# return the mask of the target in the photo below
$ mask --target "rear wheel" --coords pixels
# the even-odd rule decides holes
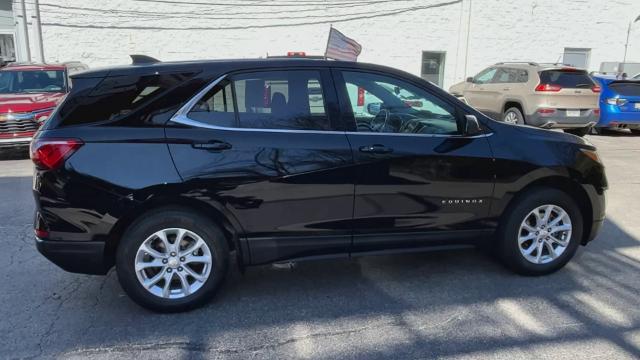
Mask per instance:
[[[521,111],[516,107],[512,107],[508,109],[504,113],[503,117],[503,121],[507,123],[516,124],[525,124],[524,117]]]
[[[543,275],[551,273],[560,269],[573,257],[581,241],[583,225],[581,212],[573,199],[563,192],[552,188],[541,187],[530,190],[516,198],[514,204],[504,213],[508,215],[503,221],[498,231],[500,255],[503,261],[508,267],[519,274],[528,275]]]
[[[131,225],[124,235],[117,250],[116,259],[116,268],[119,280],[126,293],[138,304],[155,311],[166,312],[175,312],[188,310],[201,305],[210,299],[219,287],[226,274],[228,266],[228,247],[225,237],[218,227],[208,219],[196,213],[181,208],[166,208],[150,212]]]
[[[640,129],[630,129],[631,133],[635,135],[640,135]]]
[[[569,129],[565,129],[564,131],[565,133],[569,133],[577,136],[582,137],[586,135],[590,132],[591,128],[592,127],[584,127],[586,128]]]

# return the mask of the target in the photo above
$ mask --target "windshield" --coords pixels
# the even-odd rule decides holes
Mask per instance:
[[[65,78],[63,70],[53,70],[49,71],[37,70],[29,71],[0,71],[0,93],[30,93],[53,92],[61,92],[65,91],[66,85]]]

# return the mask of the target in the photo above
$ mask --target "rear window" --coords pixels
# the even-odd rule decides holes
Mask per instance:
[[[540,72],[540,80],[541,84],[545,84],[558,85],[564,88],[590,88],[595,85],[594,83],[586,71],[566,70],[546,70]]]
[[[115,76],[105,78],[93,87],[80,90],[68,99],[62,104],[58,114],[61,120],[61,125],[65,126],[121,120],[139,115],[138,119],[150,112],[140,111],[153,101],[160,98],[176,87],[193,77],[193,73],[176,73],[172,74],[133,76]],[[135,119],[126,119],[135,123]]]
[[[609,88],[615,92],[620,95],[627,96],[640,96],[640,82],[635,81],[633,82],[613,82],[609,84]]]

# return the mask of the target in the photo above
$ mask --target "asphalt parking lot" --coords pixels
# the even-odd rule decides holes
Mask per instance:
[[[38,254],[33,243],[31,179],[31,162],[16,152],[0,161],[0,264],[5,266],[0,274],[0,358],[70,358],[74,359],[129,358],[238,358],[401,358],[588,359],[640,358],[640,161],[640,137],[621,134],[588,137],[597,146],[605,163],[610,184],[607,224],[594,242],[581,250],[566,269],[550,276],[530,279],[512,274],[481,252],[472,250],[363,258],[337,261],[300,263],[294,269],[277,269],[271,266],[250,268],[244,276],[233,270],[221,292],[208,306],[185,314],[161,315],[141,309],[126,297],[113,272],[106,277],[80,275],[63,272]]]

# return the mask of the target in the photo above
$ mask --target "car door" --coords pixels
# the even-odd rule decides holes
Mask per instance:
[[[334,69],[334,76],[342,107],[352,125],[347,135],[353,151],[355,176],[354,223],[353,252],[362,252],[417,247],[439,243],[449,245],[458,240],[477,239],[479,232],[489,231],[484,221],[487,217],[494,183],[492,156],[486,134],[471,136],[463,136],[459,129],[461,112],[445,92],[435,88],[428,90],[424,84],[382,73],[345,69]],[[373,117],[353,117],[355,105],[349,101],[355,97],[348,92],[359,88],[371,93],[381,100],[378,113]]]
[[[505,108],[504,107],[507,102],[516,102],[521,104],[525,104],[522,94],[526,92],[527,87],[528,75],[527,70],[515,68],[500,68],[497,73],[493,81],[493,84],[495,92],[495,99],[492,104],[492,107],[488,111],[496,120],[503,120]]]
[[[480,111],[485,112],[490,108],[492,99],[490,95],[488,86],[490,85],[498,70],[496,67],[491,67],[482,71],[475,76],[471,84],[467,88],[464,94],[467,103]]]
[[[337,101],[329,77],[329,70],[316,69],[286,70],[275,69],[268,71],[234,73],[219,79],[192,101],[192,107],[174,116],[166,130],[169,147],[177,168],[184,181],[184,196],[203,199],[238,221],[242,229],[242,238],[248,245],[252,263],[257,264],[292,258],[306,257],[347,252],[351,239],[349,224],[352,218],[354,190],[352,168],[352,153],[345,133],[338,123]]]

